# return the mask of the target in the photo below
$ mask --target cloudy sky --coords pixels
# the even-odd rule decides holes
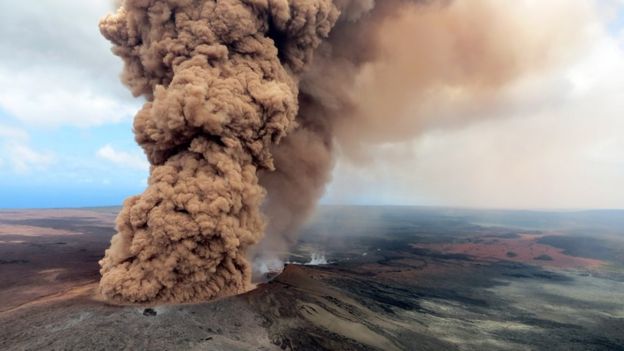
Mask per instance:
[[[572,0],[584,3],[596,13],[577,25],[586,27],[589,39],[574,57],[540,75],[516,82],[512,89],[515,103],[498,110],[499,116],[453,129],[432,130],[411,141],[371,146],[368,152],[371,156],[366,164],[340,159],[323,203],[397,204],[524,208],[624,208],[624,2],[619,0]],[[134,99],[118,80],[122,62],[109,52],[109,44],[100,36],[97,26],[98,19],[113,9],[109,0],[24,0],[18,2],[0,1],[0,192],[0,208],[29,207],[60,207],[118,205],[125,197],[142,191],[146,183],[148,165],[131,132],[132,116],[142,103]]]

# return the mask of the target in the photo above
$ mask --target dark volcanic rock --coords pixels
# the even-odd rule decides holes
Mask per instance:
[[[143,315],[146,316],[156,316],[157,314],[157,313],[154,309],[150,308],[146,308],[145,310],[144,308]]]

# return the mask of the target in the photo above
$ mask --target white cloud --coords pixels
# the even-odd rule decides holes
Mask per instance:
[[[70,125],[82,127],[95,126],[130,118],[139,107],[131,103],[127,103],[112,96],[91,91],[88,84],[73,84],[67,80],[80,78],[68,75],[63,87],[52,88],[65,77],[52,77],[57,72],[49,72],[40,74],[35,70],[13,74],[0,68],[0,86],[8,86],[12,87],[0,96],[0,106],[10,114],[26,124],[40,126]],[[84,82],[88,82],[88,78],[79,79]]]
[[[55,162],[56,158],[52,152],[46,151],[38,151],[29,146],[29,135],[25,130],[7,125],[0,124],[0,138],[3,142],[0,146],[0,152],[3,157],[0,161],[0,171],[7,170],[11,166],[11,170],[19,174],[25,174],[35,170],[45,170]]]
[[[4,139],[5,140],[19,140],[23,141],[28,139],[28,135],[27,132],[22,129],[14,127],[8,125],[0,124],[0,138]]]
[[[104,146],[97,151],[97,156],[101,158],[111,162],[119,166],[136,170],[145,171],[149,169],[149,164],[146,159],[144,155],[132,154],[122,151],[116,150],[109,144]]]
[[[139,104],[121,84],[118,77],[122,66],[121,60],[110,53],[110,44],[99,34],[98,21],[104,15],[112,11],[112,2],[108,0],[77,1],[73,0],[26,0],[18,2],[0,2],[0,85],[6,88],[0,96],[0,107],[27,125],[46,126],[68,125],[86,127],[130,119]]]
[[[22,174],[28,173],[34,170],[44,170],[46,169],[55,162],[55,156],[50,152],[40,152],[33,149],[29,146],[25,144],[15,143],[10,143],[4,147],[4,151],[12,165],[15,172]]]

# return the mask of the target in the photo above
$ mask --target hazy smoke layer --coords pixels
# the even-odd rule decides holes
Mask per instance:
[[[336,152],[355,162],[366,164],[370,159],[366,145],[407,140],[433,128],[451,128],[464,125],[475,118],[495,117],[497,106],[505,103],[501,92],[507,85],[563,60],[578,40],[575,20],[583,16],[585,8],[559,0],[555,0],[547,5],[523,1],[503,2],[495,0],[439,1],[341,1],[342,13],[330,35],[316,51],[314,60],[302,76],[299,98],[299,128],[273,149],[277,171],[261,173],[260,182],[268,191],[268,200],[265,207],[269,220],[266,236],[255,249],[255,258],[269,260],[284,253],[296,237],[297,229],[310,214],[329,180]],[[410,162],[404,158],[395,162]]]
[[[328,182],[337,149],[354,158],[365,159],[362,144],[411,138],[427,128],[466,123],[460,116],[449,113],[435,104],[440,96],[452,96],[455,103],[488,101],[500,87],[560,56],[560,49],[552,43],[567,42],[553,17],[546,28],[528,31],[516,18],[515,5],[494,0],[448,1],[360,0],[125,0],[117,13],[102,20],[101,31],[114,45],[114,52],[126,61],[123,79],[135,95],[143,95],[149,100],[135,118],[136,139],[145,151],[152,165],[148,189],[141,195],[127,199],[117,222],[118,231],[101,263],[101,291],[113,300],[135,302],[202,300],[243,291],[249,287],[251,270],[246,255],[258,260],[280,255],[294,239],[294,234],[313,209]],[[267,235],[252,253],[247,250],[260,241],[265,228]],[[269,220],[267,228],[261,210]]]

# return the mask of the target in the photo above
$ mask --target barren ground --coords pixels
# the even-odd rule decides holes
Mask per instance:
[[[617,218],[599,226],[586,214],[577,214],[574,227],[558,214],[555,221],[545,214],[488,213],[461,213],[445,209],[325,207],[303,232],[299,243],[290,254],[289,261],[305,263],[313,253],[324,255],[330,264],[319,266],[292,264],[273,280],[246,294],[199,304],[156,306],[115,306],[97,296],[98,262],[112,235],[116,209],[0,211],[0,350],[355,350],[513,350],[624,350],[624,283],[622,230]],[[531,218],[542,227],[531,227]],[[592,251],[586,251],[588,238]]]

